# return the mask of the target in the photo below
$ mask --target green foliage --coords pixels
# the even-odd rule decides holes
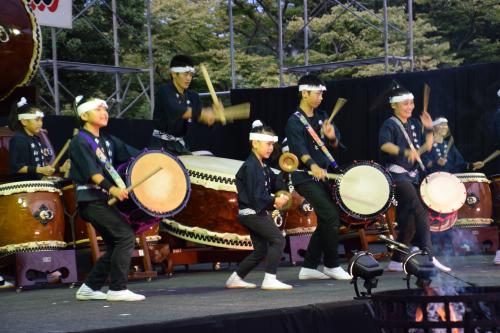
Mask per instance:
[[[498,36],[500,25],[500,5],[497,0],[414,0],[414,48],[415,70],[427,70],[485,61],[499,61],[500,47]],[[157,71],[155,81],[157,85],[167,80],[170,59],[176,54],[188,54],[198,63],[206,63],[216,90],[222,91],[231,89],[229,25],[227,0],[154,0],[152,24],[154,61]],[[351,5],[348,10],[332,1],[309,1],[309,64],[316,64],[384,56],[382,0],[358,0],[358,5]],[[233,0],[235,59],[238,87],[275,87],[279,85],[278,42],[278,2],[274,0]],[[100,0],[75,22],[73,30],[61,30],[58,35],[58,58],[62,60],[114,65],[110,0]],[[122,66],[147,68],[147,47],[145,0],[117,1],[119,18],[120,62]],[[284,67],[304,65],[303,0],[283,0]],[[107,96],[116,88],[113,74],[60,71],[61,82],[75,94]],[[406,56],[409,52],[407,37],[408,23],[407,0],[388,0],[388,13],[390,25],[400,30],[389,29],[389,55]],[[325,78],[358,77],[384,74],[384,65],[344,68],[320,74]],[[139,118],[149,118],[149,105],[144,97],[123,116]],[[133,100],[142,90],[135,79],[129,87],[125,104]],[[51,58],[50,29],[44,28],[44,58]],[[191,87],[200,92],[208,91],[201,75],[197,73]],[[409,70],[409,62],[389,65],[389,72]],[[70,113],[72,97],[63,91],[62,105]],[[284,75],[286,84],[295,84],[297,77]],[[89,0],[74,0],[76,8],[81,9]],[[144,85],[149,85],[147,73],[142,76]],[[127,74],[122,77],[122,87],[126,86]],[[43,97],[51,101],[49,94],[44,92]],[[93,26],[98,27],[102,32],[97,32]]]

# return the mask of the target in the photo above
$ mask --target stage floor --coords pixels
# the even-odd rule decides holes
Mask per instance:
[[[353,300],[354,290],[349,281],[324,280],[320,281],[302,281],[297,279],[299,267],[281,266],[277,276],[284,281],[293,284],[294,289],[290,291],[230,290],[224,288],[224,282],[236,266],[223,264],[219,271],[210,270],[207,265],[194,265],[187,271],[176,269],[174,276],[170,278],[161,277],[150,282],[130,282],[129,289],[146,295],[147,300],[139,302],[76,301],[75,297],[76,287],[72,289],[65,285],[41,287],[22,291],[18,293],[13,289],[0,289],[0,312],[1,332],[57,332],[80,331],[184,320],[217,315],[224,315],[269,309],[280,309],[297,307],[313,304],[345,302],[345,304],[362,303]],[[440,258],[443,263],[447,263],[454,268],[453,274],[462,279],[481,286],[500,285],[500,267],[492,264],[493,255],[476,255]],[[379,279],[378,291],[400,289],[406,288],[402,273],[385,272]],[[433,280],[433,287],[441,284],[461,286],[466,284],[440,272]],[[264,274],[260,267],[248,276],[247,280],[259,284]],[[387,266],[387,260],[381,264]]]

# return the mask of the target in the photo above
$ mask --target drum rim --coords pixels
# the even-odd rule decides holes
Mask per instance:
[[[361,214],[353,211],[348,208],[345,204],[340,195],[340,181],[336,179],[336,184],[334,190],[335,197],[337,204],[341,209],[345,213],[349,216],[358,220],[371,220],[375,219],[387,211],[392,204],[394,200],[394,183],[392,177],[388,171],[380,164],[370,160],[365,160],[363,161],[355,161],[345,167],[341,168],[341,169],[344,174],[354,167],[364,165],[371,166],[381,171],[387,180],[389,184],[389,197],[385,205],[379,210],[371,214]]]
[[[3,96],[4,97],[0,96],[0,101],[6,99],[17,88],[26,85],[35,75],[39,67],[41,56],[42,55],[41,48],[41,30],[40,26],[37,22],[36,16],[29,5],[29,1],[23,1],[24,6],[30,22],[31,24],[31,31],[32,29],[31,37],[33,41],[33,48],[32,55],[30,61],[29,67],[26,72],[23,79],[16,83],[14,87]]]
[[[152,210],[144,206],[139,200],[133,191],[130,192],[130,197],[139,208],[149,215],[153,217],[161,218],[168,217],[174,215],[178,213],[185,208],[190,196],[191,192],[191,184],[189,175],[186,168],[177,156],[167,152],[162,149],[160,150],[146,149],[135,157],[127,167],[126,170],[126,180],[128,187],[131,183],[131,172],[129,172],[141,157],[147,154],[154,153],[158,153],[169,156],[174,160],[180,165],[186,180],[186,186],[187,190],[185,195],[182,201],[181,205],[174,209],[166,212],[161,213]]]
[[[420,196],[423,202],[427,208],[437,213],[444,214],[451,214],[458,211],[465,203],[467,199],[467,189],[463,183],[463,181],[458,177],[454,174],[447,172],[442,171],[438,171],[427,175],[421,183],[419,189]],[[451,176],[452,179],[454,176],[463,187],[464,193],[464,199],[460,206],[456,209],[450,210],[452,211],[444,210],[439,211],[433,208],[435,208],[436,207],[429,206],[429,196],[421,193],[423,193],[422,189],[425,188],[425,184],[428,184],[424,181],[429,177],[436,174],[439,175],[447,175]]]

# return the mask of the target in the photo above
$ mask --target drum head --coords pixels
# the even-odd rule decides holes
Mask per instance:
[[[466,189],[463,183],[457,177],[452,174],[444,172],[436,172],[427,176],[421,184],[420,188],[420,192],[423,202],[431,209],[440,213],[451,213],[456,211],[462,207],[466,199]]]
[[[391,185],[385,173],[372,165],[365,164],[361,165],[357,165],[349,169],[341,178],[338,191],[341,199],[341,204],[345,205],[348,211],[345,211],[349,214],[350,211],[362,216],[369,216],[378,213],[386,206],[391,196]]]
[[[173,215],[182,209],[189,198],[190,190],[190,185],[189,178],[185,169],[181,163],[173,156],[164,152],[158,151],[147,151],[136,158],[128,169],[127,178],[129,186],[141,180],[157,167],[161,165],[162,169],[142,184],[135,188],[131,196],[137,205],[154,217],[165,217]]]

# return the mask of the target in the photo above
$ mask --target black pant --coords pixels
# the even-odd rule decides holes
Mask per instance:
[[[151,136],[148,146],[151,149],[155,149],[159,150],[162,149],[166,150],[174,155],[178,156],[179,155],[190,155],[193,153],[191,153],[187,144],[185,146],[180,143],[181,142],[173,141],[168,141]]]
[[[398,203],[396,210],[396,220],[398,224],[398,232],[397,241],[401,242],[407,245],[413,244],[417,246],[421,249],[425,249],[430,253],[432,252],[432,248],[429,225],[428,218],[428,212],[421,202],[420,196],[414,184],[408,181],[403,181],[401,182],[396,182],[395,197]],[[392,260],[400,262],[402,259],[402,255],[399,251],[395,251],[393,255]],[[414,221],[415,233],[413,237],[411,237],[412,230],[409,231],[410,221]]]
[[[266,258],[266,262],[265,273],[276,274],[277,270],[285,244],[285,238],[274,222],[270,215],[265,216],[251,215],[246,216],[238,216],[239,221],[249,230],[254,249],[252,253],[243,260],[236,271],[239,277],[243,278],[265,258]]]
[[[98,290],[102,288],[108,276],[110,276],[110,282],[109,289],[117,291],[127,289],[127,276],[130,268],[131,256],[135,246],[135,235],[133,230],[121,215],[117,208],[108,206],[106,202],[97,201],[91,202],[79,202],[79,213],[81,217],[92,224],[92,225],[101,236],[106,244],[106,252],[97,261],[86,279],[85,284],[94,290]]]
[[[303,267],[314,269],[320,264],[322,255],[325,267],[331,268],[338,267],[338,236],[340,223],[338,209],[332,197],[331,190],[326,182],[309,181],[298,185],[295,188],[299,194],[305,198],[313,207],[317,217],[317,227],[311,237],[304,260]]]

